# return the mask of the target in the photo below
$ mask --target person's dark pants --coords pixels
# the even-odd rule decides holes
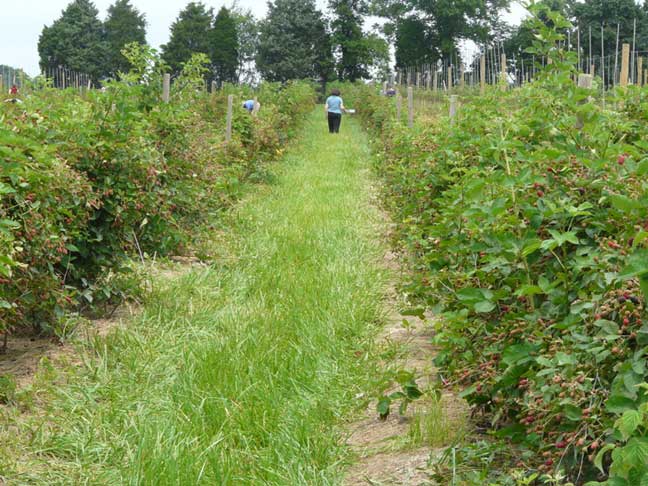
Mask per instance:
[[[330,112],[328,114],[328,118],[329,132],[332,133],[339,133],[340,126],[341,124],[342,115],[338,113],[334,113]]]

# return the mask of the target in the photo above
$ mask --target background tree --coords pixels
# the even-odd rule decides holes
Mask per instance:
[[[645,10],[633,0],[587,0],[583,2],[575,2],[573,9],[573,20],[576,26],[580,28],[582,45],[589,49],[589,28],[592,27],[593,51],[594,56],[600,55],[601,37],[601,26],[603,26],[603,32],[605,51],[606,56],[613,56],[616,48],[617,24],[619,28],[620,34],[619,46],[625,42],[632,44],[633,40],[633,28],[634,20],[637,19],[637,34],[638,46],[644,49],[648,48],[648,17]]]
[[[48,27],[44,27],[38,42],[38,50],[40,58],[40,66],[42,70],[53,69],[63,66],[72,70],[90,75],[95,82],[104,75],[107,55],[107,46],[103,38],[103,26],[98,17],[98,10],[90,0],[74,0],[63,11],[61,17]]]
[[[210,55],[211,51],[211,46],[213,15],[213,11],[200,2],[190,2],[179,15],[178,19],[171,25],[171,34],[169,42],[162,47],[162,58],[170,67],[172,71],[176,74],[182,71],[182,65],[191,59],[192,55],[198,53]]]
[[[286,81],[292,79],[303,79],[307,78],[330,79],[333,73],[333,59],[331,49],[331,40],[326,28],[326,24],[321,13],[316,9],[314,0],[275,0],[270,2],[268,16],[261,24],[257,63],[258,69],[264,78],[271,81]]]
[[[14,82],[18,83],[22,80],[27,81],[31,80],[30,76],[29,76],[20,68],[16,68],[6,65],[0,64],[0,75],[2,75],[2,81],[5,89],[9,89]],[[0,93],[0,97],[1,95],[4,93]]]
[[[139,44],[146,44],[146,23],[145,16],[130,4],[130,0],[117,0],[108,10],[108,16],[104,24],[105,36],[107,47],[107,62],[105,72],[113,76],[119,71],[126,72],[130,67],[128,62],[121,52],[125,45],[135,42]]]
[[[495,33],[502,29],[501,12],[509,6],[511,0],[372,0],[372,13],[388,19],[383,31],[393,40],[397,40],[400,31],[401,43],[401,59],[416,58],[427,59],[431,56],[435,58],[447,58],[457,55],[459,41],[469,39],[479,43],[485,43],[492,39]],[[409,39],[425,39],[426,43],[416,46],[409,43]],[[423,47],[427,52],[420,54],[413,52]]]
[[[211,35],[211,48],[210,57],[214,79],[221,85],[224,82],[230,82],[235,83],[238,79],[237,73],[239,65],[239,44],[237,26],[236,20],[230,15],[230,11],[226,8],[222,7],[216,17],[214,23]]]
[[[436,37],[430,27],[423,21],[415,16],[409,16],[398,20],[396,24],[394,45],[395,47],[395,56],[397,68],[405,68],[434,62],[440,58],[441,54],[440,50],[437,46]]]
[[[504,44],[506,53],[514,54],[518,57],[528,60],[534,56],[525,52],[526,48],[530,47],[535,39],[537,28],[536,24],[537,20],[532,18],[527,18],[522,21],[519,26],[510,29],[506,37]],[[559,12],[567,19],[571,19],[573,15],[574,0],[539,0],[535,4],[546,7],[549,11]],[[547,27],[553,28],[553,22],[549,17],[544,10],[539,10],[538,16],[538,20],[542,21]]]
[[[333,18],[331,25],[332,29],[332,40],[334,48],[339,58],[337,66],[338,79],[353,81],[363,78],[370,78],[370,68],[384,61],[386,49],[380,44],[385,42],[374,34],[367,34],[363,33],[364,19],[368,12],[368,5],[366,0],[330,0],[329,5]]]
[[[258,75],[256,67],[256,59],[258,51],[259,35],[260,24],[249,10],[243,10],[234,6],[231,12],[231,15],[236,23],[238,42],[238,66],[237,71],[238,81],[241,82],[252,84],[257,80]]]

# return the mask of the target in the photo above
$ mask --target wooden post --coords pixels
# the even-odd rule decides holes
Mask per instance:
[[[217,90],[217,83],[216,81],[212,81],[211,84],[211,94],[214,95],[216,94]]]
[[[383,95],[386,95],[388,88],[388,83],[386,80],[383,84]]]
[[[453,70],[451,64],[448,68],[447,73],[448,71],[447,89],[448,91],[452,89],[453,87]]]
[[[255,96],[253,99],[253,104],[254,102],[252,114],[254,118],[258,116],[258,114],[260,106],[258,102],[258,98]]]
[[[486,85],[486,58],[484,54],[481,58],[480,65],[480,91],[481,95],[485,95]]]
[[[421,84],[421,73],[419,72],[417,72],[416,77],[416,87],[419,88],[420,88]]]
[[[433,82],[433,90],[435,94],[437,93],[438,89],[438,70],[436,70],[434,71]]]
[[[593,75],[589,74],[579,74],[578,79],[578,87],[584,89],[592,89]],[[584,121],[581,115],[577,115],[576,128],[581,131],[584,126]],[[588,100],[583,100],[580,104],[584,104],[588,102]]]
[[[414,124],[414,105],[413,88],[409,86],[408,91],[408,126],[409,128],[413,128]]]
[[[462,90],[465,88],[465,78],[464,65],[465,64],[461,63],[460,68],[460,86]]]
[[[4,87],[3,74],[0,73],[0,95],[4,95]]]
[[[624,42],[622,49],[622,61],[621,68],[620,87],[627,87],[629,79],[629,72],[630,50],[630,44]]]
[[[596,72],[595,66],[596,65],[592,63],[590,67],[590,73],[593,77],[595,74],[595,70]]]
[[[638,57],[637,60],[637,85],[641,87],[644,83],[645,82],[643,78],[643,57]]]
[[[450,124],[454,124],[456,118],[457,112],[458,100],[458,96],[456,95],[451,95],[450,98],[450,106],[449,110]]]
[[[506,54],[502,52],[501,57],[501,88],[502,90],[506,90],[508,86],[507,65],[507,61]]]
[[[400,90],[397,90],[396,99],[396,103],[397,121],[401,122],[400,121],[401,119],[402,105],[402,101],[401,97]]]
[[[226,142],[230,142],[232,138],[232,129],[233,107],[233,103],[234,95],[228,95],[227,109],[226,130]]]
[[[163,81],[163,89],[162,98],[164,103],[169,103],[170,99],[170,84],[171,78],[170,74],[166,73],[168,74],[164,74]]]

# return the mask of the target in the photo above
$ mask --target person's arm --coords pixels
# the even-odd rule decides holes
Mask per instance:
[[[346,108],[344,106],[343,100],[341,99],[340,107],[342,112],[345,112],[346,110]]]

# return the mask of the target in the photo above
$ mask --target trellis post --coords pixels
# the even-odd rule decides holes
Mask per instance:
[[[163,91],[162,98],[164,103],[169,103],[170,99],[170,86],[171,78],[170,74],[166,73],[163,78]]]

